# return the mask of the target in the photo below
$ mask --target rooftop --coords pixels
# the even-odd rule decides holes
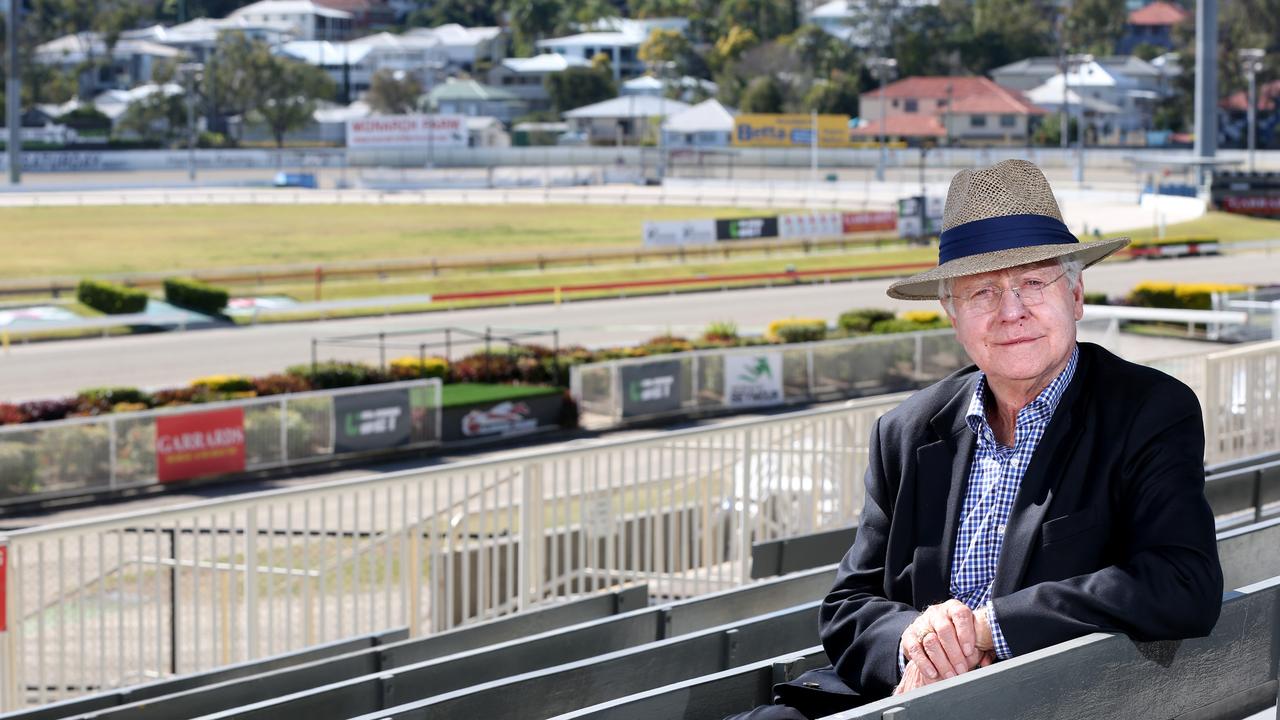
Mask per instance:
[[[1189,11],[1173,3],[1157,0],[1129,14],[1128,21],[1131,25],[1150,26],[1169,26],[1178,24],[1189,19],[1191,15]]]
[[[515,73],[529,73],[534,74],[558,72],[568,69],[569,67],[588,66],[588,62],[580,58],[570,58],[554,53],[544,53],[533,57],[525,58],[507,58],[501,61],[501,65]]]
[[[518,97],[512,93],[501,88],[483,84],[473,79],[465,79],[449,78],[447,82],[437,85],[427,95],[434,104],[442,101],[463,102],[504,102],[519,101]]]
[[[850,132],[851,136],[857,138],[868,138],[883,135],[895,137],[944,137],[948,133],[938,118],[932,115],[914,113],[890,115],[884,119],[883,131],[879,118],[865,122]]]
[[[947,100],[951,112],[966,113],[995,113],[1040,114],[1041,110],[1032,105],[1018,92],[1001,86],[986,77],[956,76],[913,76],[885,85],[882,96],[893,99],[916,99]],[[881,98],[881,91],[877,89],[863,94],[863,97]]]
[[[671,115],[661,128],[665,131],[679,133],[720,132],[733,132],[735,122],[733,114],[719,102],[713,98],[697,104],[681,112]]]
[[[352,14],[348,12],[331,8],[311,0],[262,0],[240,8],[230,13],[228,17],[239,17],[247,15],[312,15],[337,19],[352,19]]]
[[[571,119],[593,119],[670,117],[689,109],[691,106],[681,101],[645,95],[630,95],[623,97],[615,98],[567,111],[562,116]]]

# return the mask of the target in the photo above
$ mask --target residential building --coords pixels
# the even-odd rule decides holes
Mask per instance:
[[[275,52],[322,69],[333,81],[338,91],[339,98],[352,99],[369,89],[373,75],[378,68],[372,46],[343,42],[315,41],[290,41],[277,46]]]
[[[896,137],[926,138],[937,137],[936,128],[943,128],[943,140],[949,144],[1015,144],[1027,142],[1038,118],[1044,111],[1028,102],[1020,92],[1003,87],[984,77],[915,76],[903,79],[860,95],[861,126],[855,130],[855,138],[864,135],[867,128],[874,128],[873,134],[880,135],[882,117],[885,129]],[[909,119],[910,115],[933,118],[933,122]]]
[[[652,31],[657,29],[687,31],[689,21],[684,18],[658,18],[639,20],[613,18],[600,21],[593,30],[573,35],[538,41],[537,46],[542,52],[558,54],[570,59],[590,62],[598,53],[609,57],[615,80],[619,81],[643,74],[647,69],[638,56],[639,46],[647,39]]]
[[[1256,148],[1271,148],[1277,146],[1277,131],[1280,127],[1280,79],[1267,82],[1258,83],[1256,90]],[[1248,91],[1240,90],[1224,98],[1220,103],[1220,118],[1219,123],[1220,141],[1226,145],[1238,147],[1248,147]]]
[[[545,53],[529,58],[505,58],[489,72],[489,84],[506,90],[528,103],[529,110],[536,111],[549,109],[551,105],[545,82],[547,77],[573,67],[587,67],[588,63],[580,59],[571,59],[564,56],[550,53]]]
[[[626,144],[638,144],[643,141],[656,142],[658,125],[665,119],[688,110],[691,106],[678,100],[642,95],[632,95],[612,99],[568,111],[563,114],[564,119],[591,144],[613,144],[619,142]]]
[[[433,36],[418,36],[383,32],[352,40],[349,45],[369,49],[369,62],[374,71],[383,70],[406,73],[416,78],[425,91],[444,81],[449,63],[447,52],[440,40]]]
[[[64,36],[37,46],[34,53],[35,62],[78,73],[78,85],[81,97],[93,96],[107,90],[125,89],[150,81],[154,68],[159,61],[178,61],[182,55],[181,50],[149,40],[122,35],[110,50],[101,33],[87,31]]]
[[[450,78],[446,82],[439,84],[423,97],[422,103],[425,110],[432,113],[462,115],[473,117],[492,116],[509,125],[517,117],[528,113],[528,106],[522,99],[506,89],[482,84],[475,80]]]
[[[408,37],[432,37],[439,41],[450,66],[469,73],[477,73],[500,62],[505,56],[505,38],[502,29],[498,27],[481,27],[469,28],[456,24],[446,24],[433,28],[415,28],[403,34]]]
[[[505,130],[503,122],[495,117],[479,116],[466,118],[466,127],[469,147],[509,147],[512,143],[511,135]]]
[[[1122,36],[1117,45],[1117,52],[1121,54],[1131,54],[1139,45],[1150,45],[1167,49],[1174,49],[1174,27],[1191,20],[1191,12],[1179,5],[1161,0],[1156,0],[1130,13]]]
[[[1037,88],[1062,71],[1062,62],[1059,57],[1041,56],[1023,59],[995,69],[990,72],[991,78],[1000,85],[1024,92]],[[1162,92],[1168,87],[1170,73],[1156,64],[1131,55],[1121,55],[1095,58],[1094,62],[1109,74],[1127,76],[1134,88]]]
[[[394,24],[397,18],[397,9],[385,0],[317,0],[324,6],[349,13],[351,17],[353,29],[360,30],[388,26]]]
[[[939,144],[945,141],[948,132],[940,120],[940,116],[916,114],[898,114],[885,116],[883,125],[878,117],[863,120],[861,124],[850,132],[851,139],[862,142],[877,142],[882,136],[889,141],[904,141],[914,145],[929,143]]]
[[[1077,65],[1068,74],[1056,73],[1032,91],[1039,98],[1063,97],[1067,91],[1074,90],[1086,100],[1098,101],[1119,108],[1119,114],[1097,118],[1098,122],[1090,126],[1100,142],[1127,143],[1129,133],[1143,133],[1151,129],[1155,110],[1165,95],[1161,90],[1151,88],[1149,82],[1121,72],[1098,61]]]
[[[669,116],[662,125],[663,141],[667,148],[716,148],[727,147],[732,144],[735,122],[734,113],[714,99],[710,99]]]
[[[256,24],[243,17],[225,18],[198,18],[188,22],[168,27],[157,25],[140,30],[128,31],[123,35],[148,40],[180,50],[194,61],[205,62],[214,50],[221,35],[227,32],[239,32],[251,40],[263,41],[272,47],[294,39],[291,29],[275,24]]]
[[[250,24],[289,29],[297,40],[345,40],[351,36],[354,18],[350,12],[334,9],[314,0],[261,0],[233,11],[228,17],[245,21]]]
[[[893,3],[880,2],[869,4],[863,0],[833,0],[816,6],[806,14],[807,22],[820,28],[829,34],[856,47],[870,48],[883,46],[887,39],[879,29],[890,27],[898,15],[921,7],[938,5],[938,0],[905,0]]]

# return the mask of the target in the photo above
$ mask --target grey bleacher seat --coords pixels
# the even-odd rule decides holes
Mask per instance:
[[[749,672],[744,668],[701,678],[693,678],[661,688],[617,699],[565,714],[560,720],[576,719],[611,720],[658,717],[691,720],[718,720],[726,715],[744,711],[769,700],[773,681],[768,673],[760,671]],[[1218,545],[1227,589],[1242,588],[1280,576],[1280,518],[1218,534]],[[1280,616],[1270,620],[1275,632],[1280,633]],[[1099,712],[1096,717],[1128,717],[1128,715]],[[1003,717],[1009,714],[997,712],[988,717]],[[1028,715],[1024,717],[1057,717],[1047,714],[1042,716]],[[926,714],[922,717],[950,717]],[[824,654],[819,665],[827,663]],[[1008,662],[1019,662],[1019,657]],[[1232,597],[1228,592],[1223,599]]]
[[[257,700],[259,692],[280,692],[288,688],[300,689],[379,670],[401,653],[411,652],[414,659],[438,657],[642,608],[648,604],[647,585],[638,585],[609,593],[553,605],[411,640],[405,628],[348,639],[202,673],[196,673],[1,715],[2,720],[57,720],[86,717],[105,718],[171,718],[196,715]],[[264,678],[271,678],[278,684],[264,683]]]
[[[209,671],[184,675],[49,704],[29,709],[0,714],[0,720],[60,720],[64,718],[78,717],[124,705],[141,702],[216,684],[240,680],[264,673],[379,647],[407,639],[407,628],[398,628],[317,645],[297,651],[275,655],[267,658],[232,665]]]
[[[897,698],[890,698],[832,716],[826,720],[899,720],[907,718],[945,717],[951,720],[976,720],[994,717],[1053,718],[1061,720],[1092,720],[1096,718],[1240,718],[1275,705],[1277,697],[1277,660],[1280,655],[1280,581],[1279,577],[1226,593],[1220,620],[1210,636],[1193,640],[1137,643],[1121,635],[1093,634],[950,679]]]
[[[856,535],[856,524],[845,527],[752,544],[751,577],[756,578],[772,577],[839,562],[852,545]]]

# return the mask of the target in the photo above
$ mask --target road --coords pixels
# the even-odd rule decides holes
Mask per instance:
[[[280,371],[289,365],[309,361],[312,337],[441,327],[559,329],[561,344],[596,346],[633,342],[666,332],[695,336],[712,320],[735,321],[743,333],[761,332],[771,320],[789,316],[817,317],[832,321],[844,310],[870,306],[906,309],[933,306],[887,299],[885,279],[821,285],[577,302],[556,307],[545,305],[475,309],[385,317],[200,330],[121,337],[13,345],[0,359],[0,400],[11,401],[67,395],[89,386],[124,385],[153,388],[184,384],[197,377],[217,373],[261,374]],[[1271,284],[1280,276],[1280,255],[1258,253],[1194,259],[1111,263],[1086,272],[1086,288],[1121,295],[1142,280],[1205,281]],[[1186,343],[1144,341],[1125,352],[1138,359],[1180,352]],[[377,350],[344,349],[325,352],[322,357],[377,360]]]

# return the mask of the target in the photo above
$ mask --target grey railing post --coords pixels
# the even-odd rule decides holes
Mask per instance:
[[[109,456],[108,460],[109,464],[109,487],[113,489],[118,485],[118,480],[117,476],[118,468],[118,458],[117,422],[114,416],[108,415],[108,429],[109,441],[108,450]]]
[[[256,553],[258,526],[257,506],[246,509],[244,570],[245,616],[245,661],[257,658],[259,631],[259,611],[257,599],[257,558]]]
[[[288,408],[287,395],[283,395],[279,401],[279,405],[280,425],[279,429],[280,451],[281,465],[288,465],[289,461],[288,444]]]

